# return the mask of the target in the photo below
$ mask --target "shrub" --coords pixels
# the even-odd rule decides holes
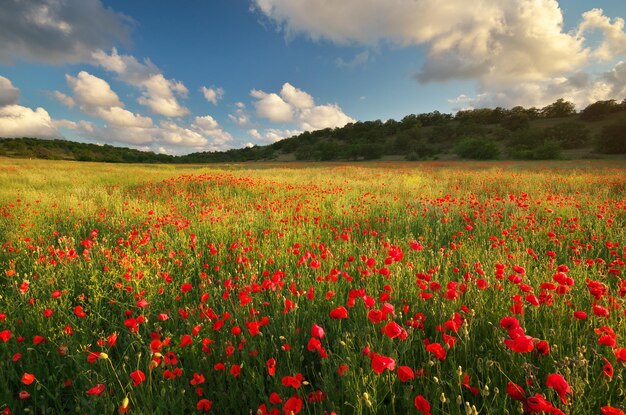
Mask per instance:
[[[498,146],[493,141],[480,137],[469,137],[463,139],[455,146],[454,150],[456,154],[463,158],[484,160],[497,158],[499,154]]]
[[[607,154],[622,154],[626,153],[626,122],[620,122],[615,124],[603,127],[597,139],[596,145],[599,152]]]

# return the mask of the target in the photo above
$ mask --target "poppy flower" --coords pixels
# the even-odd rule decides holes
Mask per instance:
[[[342,306],[340,306],[330,311],[330,317],[334,319],[347,319],[348,317],[348,312],[346,308]]]
[[[513,351],[517,353],[526,353],[531,352],[534,348],[534,339],[530,336],[524,335],[518,337],[514,339],[505,339],[504,342],[507,347]]]
[[[271,358],[266,361],[266,364],[269,376],[274,376],[276,371],[276,360],[273,358]]]
[[[340,364],[339,369],[338,367],[338,372],[339,376],[344,376],[347,371],[349,370],[349,366],[346,364]]]
[[[388,337],[392,339],[397,338],[401,338],[399,339],[404,340],[407,338],[407,334],[406,330],[396,323],[397,322],[392,321],[383,327],[382,332]]]
[[[373,355],[371,362],[371,367],[376,373],[380,374],[386,369],[393,371],[395,368],[395,360],[389,357],[376,354]]]
[[[10,330],[2,330],[4,331],[0,331],[0,340],[1,340],[6,343],[7,342],[11,339],[12,335]]]
[[[445,360],[446,356],[446,352],[442,345],[438,343],[431,343],[426,346],[426,351],[427,351],[433,354],[437,359],[441,361]]]
[[[525,398],[525,393],[522,387],[514,383],[509,381],[507,385],[507,394],[513,399],[519,401],[523,401]]]
[[[212,405],[213,402],[207,399],[201,399],[197,402],[196,406],[197,410],[205,412],[207,412],[211,409]]]
[[[419,395],[415,397],[414,402],[414,406],[415,406],[417,410],[421,411],[423,415],[430,415],[431,406],[429,402],[421,395]]]
[[[546,385],[556,391],[564,405],[567,405],[566,395],[571,393],[571,389],[569,385],[562,375],[558,374],[551,374],[547,376]]]
[[[130,374],[132,381],[133,379],[134,386],[137,386],[146,380],[146,377],[144,373],[140,370],[136,370]]]
[[[19,399],[24,400],[30,398],[30,393],[26,391],[20,391],[18,395]]]
[[[312,328],[311,329],[311,336],[319,338],[323,338],[325,334],[324,329],[316,324],[313,324]]]
[[[301,397],[300,399],[297,395],[293,395],[295,396],[290,397],[285,403],[283,407],[283,412],[285,415],[289,415],[298,414],[302,409],[303,403]]]
[[[399,366],[397,369],[397,373],[399,378],[402,382],[406,382],[415,378],[415,376],[414,372],[412,368],[408,366]]]
[[[539,394],[535,394],[534,396],[528,397],[523,403],[525,412],[536,413],[540,413],[545,412],[552,408],[552,404],[546,400],[543,396]]]
[[[613,367],[609,361],[605,358],[604,359],[605,364],[603,367],[603,374],[611,380],[614,374],[614,370]]]
[[[616,357],[618,362],[626,362],[626,348],[616,348],[613,350],[615,357]]]
[[[25,373],[22,376],[21,381],[23,384],[28,385],[32,384],[34,382],[35,378],[35,377],[33,374]]]
[[[603,415],[626,415],[626,412],[623,411],[617,408],[610,406],[605,406],[600,408]]]
[[[269,397],[269,402],[273,405],[277,405],[281,403],[282,403],[282,399],[281,399],[279,394],[275,392],[272,392]]]
[[[105,390],[106,389],[104,384],[97,384],[85,392],[89,395],[96,396],[98,396],[104,392]]]

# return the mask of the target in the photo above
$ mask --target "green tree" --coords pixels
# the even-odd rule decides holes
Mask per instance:
[[[463,158],[483,160],[494,159],[498,157],[499,153],[499,149],[495,142],[486,138],[478,137],[468,137],[463,139],[455,146],[454,150],[456,154]]]
[[[570,115],[575,114],[575,106],[572,102],[566,101],[562,98],[560,98],[552,104],[546,106],[540,110],[541,115],[546,118],[557,118],[566,117]]]
[[[598,151],[607,154],[622,154],[626,153],[626,122],[621,122],[603,127],[597,139],[596,143]]]

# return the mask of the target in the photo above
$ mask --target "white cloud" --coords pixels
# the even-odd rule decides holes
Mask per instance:
[[[253,103],[257,111],[257,115],[270,121],[276,123],[284,123],[296,121],[300,130],[314,130],[328,128],[341,127],[354,120],[343,112],[341,108],[336,104],[315,105],[313,97],[309,94],[295,87],[286,82],[282,87],[280,95],[257,90],[252,90],[250,95],[258,100]]]
[[[338,67],[343,68],[354,68],[358,66],[362,65],[368,62],[370,57],[370,53],[366,50],[357,54],[351,59],[347,61],[342,58],[337,58],[335,62]]]
[[[602,9],[595,8],[583,14],[583,20],[578,29],[578,36],[581,37],[588,32],[600,31],[603,35],[601,44],[593,51],[593,56],[601,60],[611,60],[616,55],[626,55],[626,34],[624,31],[625,20],[621,18],[615,18],[612,24],[610,18],[604,15]]]
[[[112,91],[109,84],[104,80],[93,75],[85,71],[81,71],[75,78],[66,74],[66,80],[68,84],[73,91],[74,98],[81,106],[90,108],[99,107],[123,106],[116,93]]]
[[[257,90],[252,90],[250,94],[252,97],[258,99],[253,104],[256,109],[257,116],[264,118],[272,122],[279,123],[290,122],[293,118],[292,107],[278,95],[274,93],[268,93]]]
[[[49,139],[62,137],[56,128],[52,119],[46,110],[42,108],[37,108],[36,110],[18,105],[7,105],[0,108],[0,137],[26,137],[45,138]]]
[[[115,107],[104,108],[100,107],[95,109],[94,114],[105,121],[111,124],[122,127],[135,127],[146,128],[152,126],[152,119],[150,118],[135,114],[121,107],[113,106]]]
[[[472,3],[470,8],[465,0],[449,0],[443,3],[426,0],[344,0],[340,2],[329,2],[324,0],[255,0],[257,9],[274,22],[289,36],[303,34],[315,40],[324,39],[340,44],[354,44],[375,46],[383,42],[399,46],[424,46],[429,57],[416,78],[421,82],[444,81],[451,79],[478,79],[501,83],[539,80],[578,71],[594,56],[608,59],[624,52],[626,45],[622,19],[615,19],[613,24],[598,8],[586,13],[578,32],[567,33],[563,29],[563,15],[557,0],[488,0]],[[584,33],[599,29],[603,35],[603,42],[596,51],[586,45]]]
[[[202,86],[201,91],[207,101],[215,105],[217,105],[219,100],[221,100],[224,94],[224,90],[221,88],[209,88]]]
[[[213,140],[212,144],[214,145],[222,146],[229,142],[231,142],[233,138],[230,134],[222,129],[214,118],[209,115],[204,116],[199,116],[195,117],[192,127],[195,130],[208,137],[211,137]]]
[[[245,104],[241,102],[237,102],[235,105],[236,107],[235,114],[229,114],[228,117],[231,121],[241,126],[245,126],[250,123],[250,119],[247,113]]]
[[[189,114],[189,110],[178,102],[177,97],[186,98],[188,91],[182,82],[166,79],[157,67],[147,59],[141,64],[135,57],[127,55],[119,55],[115,47],[110,55],[101,50],[92,53],[93,62],[108,70],[116,73],[121,80],[140,89],[142,96],[138,99],[139,103],[146,106],[156,114],[171,117],[177,117]]]
[[[56,100],[60,102],[64,105],[70,108],[73,108],[76,104],[75,100],[71,97],[59,91],[53,91],[52,94]]]
[[[49,63],[74,63],[88,60],[93,50],[112,47],[118,41],[127,42],[131,19],[102,5],[101,0],[46,0],[28,1],[4,0],[0,12],[0,62],[9,62],[17,58],[21,58]]]
[[[258,141],[264,143],[273,143],[286,138],[301,134],[303,132],[299,130],[286,129],[282,129],[267,128],[261,132],[257,129],[248,129],[248,135]]]
[[[284,101],[292,106],[297,109],[306,109],[314,107],[314,102],[313,97],[309,94],[295,87],[288,83],[285,83],[282,88],[280,94]]]
[[[337,104],[327,104],[313,107],[313,108],[302,110],[299,116],[300,127],[304,130],[317,130],[327,128],[341,127],[355,120],[345,114]]]
[[[611,70],[596,76],[581,72],[574,73],[567,77],[555,77],[540,81],[526,82],[521,82],[514,85],[496,85],[484,84],[479,86],[479,94],[473,98],[467,95],[463,95],[447,101],[460,109],[501,106],[509,108],[518,105],[540,108],[554,102],[559,98],[563,98],[574,103],[577,109],[581,110],[591,103],[601,100],[620,99],[626,96],[626,62],[619,62]]]
[[[20,92],[18,88],[14,87],[10,80],[0,75],[0,107],[8,105],[18,104]]]
[[[58,92],[62,100],[78,103],[82,111],[86,113],[100,118],[108,123],[118,127],[126,127],[147,128],[152,126],[152,119],[131,112],[123,108],[124,106],[117,95],[106,81],[91,74],[85,71],[81,71],[75,78],[66,74],[66,79],[73,92],[73,98]]]

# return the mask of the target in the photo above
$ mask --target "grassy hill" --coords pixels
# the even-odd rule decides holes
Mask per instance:
[[[380,120],[351,123],[341,128],[317,130],[281,140],[273,144],[218,152],[203,152],[180,156],[174,156],[105,145],[88,144],[64,140],[44,140],[33,138],[0,138],[0,155],[10,157],[129,163],[183,163],[238,162],[262,160],[304,160],[321,161],[344,160],[401,159],[412,160],[465,158],[470,159],[542,159],[565,158],[597,158],[626,153],[626,100],[619,104],[614,101],[599,101],[576,113],[572,104],[562,100],[540,109],[524,107],[465,110],[454,115],[435,112],[408,115],[399,121],[391,119],[384,122]]]

